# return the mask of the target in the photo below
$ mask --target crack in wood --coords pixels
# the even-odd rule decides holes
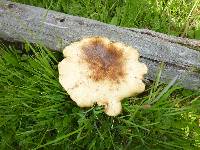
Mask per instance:
[[[149,36],[158,38],[162,40],[177,44],[180,44],[189,48],[192,48],[196,50],[200,51],[200,41],[198,40],[184,38],[180,37],[170,36],[171,35],[166,36],[166,35],[162,33],[158,33],[147,29],[137,29],[125,28],[133,32],[149,35]]]

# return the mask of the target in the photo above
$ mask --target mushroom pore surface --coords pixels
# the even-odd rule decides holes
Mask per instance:
[[[101,39],[103,38],[95,37],[86,44],[82,46],[82,48],[84,56],[85,61],[87,62],[90,69],[92,73],[90,77],[92,79],[95,81],[108,80],[116,82],[119,82],[120,79],[124,77],[125,74],[123,65],[124,67],[123,59],[124,61],[122,49],[115,46],[112,42],[108,43]]]
[[[104,37],[96,36],[98,37],[86,37],[79,41],[71,43],[70,45],[66,46],[64,50],[63,49],[64,59],[58,64],[59,76],[59,81],[63,87],[67,92],[72,100],[76,102],[79,107],[91,107],[95,104],[104,106],[104,110],[107,115],[112,116],[116,116],[122,112],[122,107],[121,102],[124,98],[137,95],[145,90],[145,85],[142,80],[144,75],[148,70],[145,64],[139,62],[139,54],[136,48],[131,47],[119,42],[111,42],[108,38]]]

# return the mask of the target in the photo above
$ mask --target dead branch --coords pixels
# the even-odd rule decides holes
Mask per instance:
[[[160,63],[164,62],[166,65],[161,77],[161,81],[167,83],[176,76],[178,75],[178,84],[190,89],[200,89],[200,52],[193,49],[200,47],[200,43],[198,40],[194,40],[171,36],[142,29],[133,29],[123,28],[80,17],[68,15],[66,14],[44,9],[26,5],[15,3],[5,0],[0,0],[0,38],[10,41],[17,41],[22,42],[27,41],[31,43],[41,43],[51,49],[61,51],[66,45],[87,36],[104,36],[114,41],[119,41],[138,49],[141,55],[141,60],[148,65],[149,71],[147,79],[151,80],[155,79],[157,69]]]

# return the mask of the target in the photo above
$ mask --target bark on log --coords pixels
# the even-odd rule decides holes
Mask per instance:
[[[138,49],[141,55],[141,60],[148,65],[149,71],[146,79],[152,80],[155,79],[156,72],[161,62],[166,64],[161,77],[161,81],[167,83],[176,76],[178,75],[178,80],[177,84],[189,89],[200,89],[200,52],[194,49],[200,47],[200,42],[196,40],[185,39],[154,32],[149,30],[135,29],[123,28],[80,17],[68,15],[66,14],[44,9],[26,5],[15,3],[5,0],[0,0],[0,38],[10,41],[15,41],[24,42],[24,40],[33,43],[41,43],[50,49],[62,51],[65,46],[86,36],[104,36],[114,41],[119,41]]]

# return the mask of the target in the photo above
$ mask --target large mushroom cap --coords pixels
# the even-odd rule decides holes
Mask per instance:
[[[145,86],[142,81],[143,75],[147,73],[147,69],[146,65],[138,61],[139,55],[137,50],[133,48],[117,42],[112,42],[108,39],[104,37],[92,37],[88,38],[85,38],[79,42],[75,42],[65,48],[63,52],[65,58],[60,62],[58,66],[59,72],[59,80],[64,89],[68,92],[72,100],[76,102],[78,106],[83,107],[91,107],[96,103],[99,105],[104,105],[106,114],[110,116],[114,116],[118,115],[121,111],[121,103],[120,101],[126,97],[132,96],[142,92],[145,90]]]

